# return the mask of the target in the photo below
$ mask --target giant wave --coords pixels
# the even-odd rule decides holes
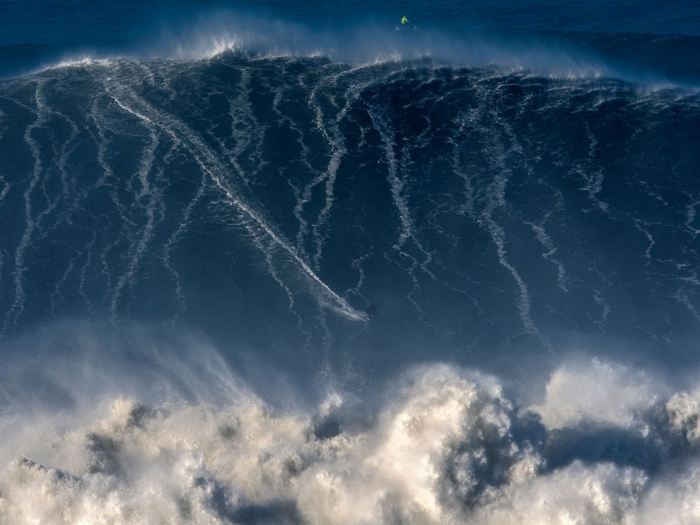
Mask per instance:
[[[228,49],[202,58],[113,58],[70,62],[0,83],[0,319],[3,359],[0,420],[6,439],[0,449],[0,513],[4,520],[236,523],[566,523],[655,523],[662,514],[683,523],[697,520],[698,383],[693,379],[700,314],[698,288],[698,94],[692,89],[627,82],[602,71],[565,73],[493,64],[465,65],[424,55],[364,62],[293,53],[257,54]],[[365,308],[376,304],[377,315],[368,323]]]

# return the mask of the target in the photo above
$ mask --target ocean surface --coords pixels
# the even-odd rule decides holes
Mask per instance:
[[[700,513],[700,3],[688,1],[365,2],[257,2],[6,0],[0,4],[0,523],[221,524],[699,524]],[[418,28],[397,32],[403,14]]]

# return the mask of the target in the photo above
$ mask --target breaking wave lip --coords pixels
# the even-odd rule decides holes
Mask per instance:
[[[21,76],[29,76],[52,70],[98,66],[109,66],[120,61],[150,61],[173,60],[191,61],[210,60],[231,53],[255,60],[271,60],[282,58],[319,59],[351,63],[359,67],[387,64],[394,64],[398,67],[417,67],[484,68],[502,75],[521,74],[538,76],[553,79],[577,80],[594,79],[616,79],[634,84],[638,84],[654,90],[679,89],[695,91],[698,87],[685,83],[679,83],[654,74],[639,74],[633,71],[618,71],[600,61],[588,61],[563,53],[534,52],[522,55],[488,47],[483,55],[460,59],[442,57],[432,49],[412,50],[388,49],[352,57],[317,49],[305,53],[277,47],[264,51],[250,50],[243,44],[243,40],[235,37],[218,37],[210,41],[208,47],[203,47],[201,54],[183,50],[188,47],[182,44],[173,56],[159,57],[155,55],[144,56],[134,53],[124,53],[104,54],[96,52],[75,55],[71,54],[25,72]]]
[[[90,519],[121,523],[165,522],[212,523],[306,523],[349,524],[378,523],[562,523],[658,523],[659,516],[685,524],[696,520],[700,465],[700,387],[680,392],[647,372],[596,359],[562,364],[551,373],[539,402],[521,407],[497,377],[445,364],[418,365],[393,380],[372,411],[368,392],[359,403],[341,389],[326,384],[316,403],[270,404],[227,368],[213,347],[197,337],[178,337],[180,348],[173,352],[170,342],[154,341],[147,331],[137,330],[125,341],[140,344],[107,357],[102,349],[119,350],[119,345],[94,332],[69,330],[58,338],[74,350],[63,360],[47,356],[41,374],[50,388],[21,404],[24,375],[38,372],[36,360],[21,357],[2,373],[4,406],[0,416],[4,437],[0,450],[0,518],[9,524],[37,521],[72,523]],[[38,398],[55,396],[58,391],[66,400],[62,409],[28,409]]]
[[[31,73],[49,69],[107,63],[112,60],[208,60],[225,53],[240,53],[251,57],[272,59],[282,57],[314,58],[323,57],[333,60],[363,65],[392,62],[409,64],[413,62],[428,59],[439,65],[455,67],[495,67],[506,72],[530,73],[553,78],[577,79],[588,78],[615,78],[662,88],[679,86],[660,74],[646,73],[611,66],[599,55],[536,37],[515,44],[503,38],[489,37],[478,31],[459,33],[428,27],[408,36],[393,31],[393,26],[374,22],[336,31],[331,28],[311,29],[296,23],[228,11],[201,14],[186,23],[166,25],[136,41],[124,44],[120,51],[95,49],[88,52],[65,52],[61,58],[51,60],[31,69]]]

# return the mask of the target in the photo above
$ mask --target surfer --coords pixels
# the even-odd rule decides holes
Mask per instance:
[[[401,22],[396,28],[397,31],[412,31],[414,30],[418,27],[405,16],[407,15],[403,15]]]
[[[365,308],[366,315],[367,313],[366,320],[368,321],[372,321],[373,317],[376,315],[377,311],[376,305],[370,304],[369,303],[366,309]]]

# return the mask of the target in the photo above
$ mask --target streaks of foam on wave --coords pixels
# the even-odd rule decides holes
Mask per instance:
[[[0,190],[0,206],[4,205],[4,200],[8,193],[12,185],[10,182],[6,181],[2,173],[0,173],[0,184],[2,184],[2,188]],[[0,144],[2,141],[3,136],[7,128],[3,127],[5,126],[0,125]],[[2,120],[5,116],[4,112],[0,109],[0,123],[2,123]]]
[[[486,205],[479,215],[491,237],[492,241],[496,246],[499,262],[511,275],[515,281],[519,291],[517,306],[522,323],[527,332],[541,337],[537,328],[531,316],[531,301],[527,285],[517,270],[509,261],[507,255],[505,230],[494,220],[494,213],[499,209],[507,209],[507,203],[505,199],[505,190],[511,174],[507,161],[508,156],[521,152],[512,132],[507,128],[507,124],[500,119],[494,110],[488,109],[489,118],[503,126],[506,134],[512,142],[511,147],[506,151],[495,129],[483,128],[479,130],[489,142],[490,148],[493,154],[489,159],[493,173],[493,181],[488,185],[485,196],[487,200]],[[483,97],[485,105],[491,102],[490,97]],[[475,121],[474,125],[481,128],[481,124]],[[471,190],[467,187],[468,195]]]
[[[74,151],[77,146],[76,139],[78,135],[78,127],[75,122],[63,113],[52,107],[51,111],[52,115],[59,117],[69,125],[70,129],[69,137],[64,141],[59,151],[57,151],[54,142],[54,163],[59,170],[62,190],[62,198],[67,202],[70,197],[70,188],[68,180],[69,176],[67,166],[68,158]]]
[[[48,114],[41,90],[42,82],[37,82],[35,92],[36,111],[32,111],[36,116],[35,122],[29,125],[24,134],[24,138],[34,158],[34,163],[28,188],[24,193],[25,207],[24,205],[26,225],[21,239],[15,251],[15,267],[14,271],[15,299],[10,309],[6,314],[3,327],[3,333],[10,324],[15,324],[25,308],[24,275],[28,270],[24,262],[25,253],[30,244],[33,233],[36,226],[36,220],[33,216],[32,201],[32,193],[40,180],[42,170],[41,153],[39,145],[32,136],[32,131],[41,127],[48,119]]]
[[[320,271],[320,263],[322,258],[323,238],[321,231],[329,215],[334,198],[333,189],[338,168],[343,157],[347,151],[339,132],[334,128],[332,132],[334,138],[330,137],[323,122],[323,111],[316,100],[318,90],[323,86],[317,86],[310,94],[308,103],[316,117],[315,122],[316,126],[330,146],[332,153],[325,171],[315,176],[313,180],[306,185],[295,207],[295,214],[300,219],[304,206],[311,200],[313,189],[319,184],[326,181],[325,196],[325,204],[318,216],[317,222],[313,225],[312,230],[316,248],[316,252],[313,258],[313,264],[316,271]],[[308,230],[307,223],[302,219],[298,238],[301,246]]]
[[[593,262],[589,266],[589,271],[594,272],[605,285],[605,288],[601,290],[596,287],[592,289],[594,302],[600,306],[602,310],[600,319],[593,319],[594,324],[598,327],[601,333],[605,333],[605,325],[612,310],[611,306],[606,300],[605,291],[611,288],[614,284],[605,273],[599,270]]]
[[[312,200],[312,189],[324,180],[328,174],[324,173],[319,173],[308,164],[307,168],[314,176],[311,182],[305,185],[303,189],[300,189],[291,183],[294,190],[296,201],[295,205],[293,209],[293,213],[299,224],[299,228],[296,237],[296,242],[297,248],[302,256],[308,257],[305,245],[305,240],[309,230],[308,222],[303,215],[304,206]],[[318,262],[315,262],[314,267],[316,271],[320,270]]]
[[[511,274],[519,289],[518,308],[522,322],[528,333],[537,334],[538,331],[530,315],[531,300],[529,295],[527,286],[515,267],[508,261],[506,247],[505,231],[493,218],[494,211],[499,207],[504,205],[504,203],[499,202],[503,197],[505,186],[507,183],[507,175],[501,169],[496,176],[489,192],[489,200],[481,215],[485,222],[494,244],[496,245],[499,263],[507,269]]]
[[[181,136],[188,140],[182,143],[189,149],[203,170],[208,173],[214,183],[226,196],[228,201],[255,225],[255,228],[267,235],[275,245],[281,248],[285,252],[320,293],[315,295],[317,300],[322,301],[328,307],[354,320],[364,320],[363,316],[351,307],[325,284],[282,236],[274,231],[272,227],[264,221],[261,215],[242,199],[226,181],[224,176],[227,171],[220,163],[216,156],[198,136],[183,123],[173,117],[151,107],[133,93],[129,94],[125,88],[120,90],[117,85],[113,84],[113,88],[120,91],[119,95],[130,99],[139,110],[132,108],[113,94],[109,94],[121,109],[147,122],[160,127],[173,137]],[[143,113],[151,113],[151,118]],[[250,230],[257,236],[256,230]]]
[[[694,228],[692,225],[696,219],[697,211],[696,209],[699,204],[700,206],[700,200],[694,199],[691,203],[687,205],[686,210],[686,217],[685,226],[688,231],[692,233],[692,239],[695,240],[696,236],[700,233],[700,229]]]
[[[672,297],[686,307],[695,320],[700,323],[700,314],[692,303],[687,293],[681,290],[680,290]]]
[[[330,146],[332,153],[325,172],[304,189],[305,204],[310,198],[313,187],[324,180],[326,180],[325,203],[319,214],[316,222],[313,226],[313,232],[316,248],[314,256],[314,267],[319,270],[324,241],[323,230],[330,216],[332,206],[334,199],[334,186],[336,181],[337,173],[343,158],[347,153],[345,142],[339,128],[339,124],[345,117],[353,103],[368,86],[378,81],[354,84],[345,90],[344,95],[346,99],[345,104],[333,118],[325,120],[321,106],[317,100],[317,93],[321,86],[313,90],[309,99],[309,104],[316,116],[315,123]],[[342,76],[355,72],[358,69],[351,69],[329,78],[328,84],[335,85]],[[326,120],[330,123],[330,134],[325,124]],[[337,107],[336,101],[331,99],[333,106]]]
[[[108,186],[114,190],[113,186],[110,182],[117,179],[111,167],[107,161],[107,155],[109,151],[109,142],[105,133],[105,126],[99,112],[99,108],[100,96],[95,96],[89,112],[89,116],[94,125],[97,130],[99,141],[96,140],[97,144],[97,161],[102,170],[102,173],[91,190],[97,189],[103,186]],[[128,224],[128,218],[125,214],[125,207],[119,200],[116,191],[113,191],[111,195],[113,201],[119,210],[122,219]],[[84,194],[86,197],[90,190],[85,190]]]
[[[475,219],[475,197],[476,191],[474,181],[468,170],[463,167],[459,157],[461,148],[456,136],[452,136],[448,141],[452,144],[453,152],[451,161],[452,171],[463,180],[464,188],[463,194],[465,199],[464,203],[460,208],[460,213],[466,213],[470,218]],[[454,123],[458,126],[457,131],[454,135],[465,133],[464,130],[467,125],[465,116],[459,116],[454,119]]]
[[[0,205],[2,204],[10,189],[12,185],[10,182],[6,181],[2,175],[0,175],[0,182],[3,185],[1,190],[0,191]]]
[[[12,183],[5,180],[5,179],[1,174],[0,177],[0,183],[2,183],[2,188],[0,191],[0,206],[2,206],[3,202],[7,196],[7,195],[10,191],[11,186],[12,188]]]
[[[230,154],[230,159],[239,176],[247,185],[255,182],[257,173],[264,167],[265,163],[262,157],[262,147],[266,126],[260,125],[254,113],[250,97],[251,93],[250,80],[250,71],[244,68],[240,71],[241,77],[239,88],[239,95],[234,99],[229,100],[229,114],[232,120],[231,127],[231,135],[234,140],[234,146]],[[248,159],[256,159],[256,166],[254,170],[244,170],[240,163],[241,156],[249,149],[251,145],[256,145],[253,153],[248,155]]]
[[[207,175],[203,171],[201,181],[194,196],[184,208],[177,227],[163,245],[161,259],[164,266],[173,276],[175,283],[175,299],[179,306],[178,311],[173,318],[173,322],[177,321],[186,310],[186,304],[180,274],[171,261],[171,253],[177,244],[181,235],[186,231],[190,223],[192,213],[195,207],[200,201],[207,187]],[[171,135],[172,143],[169,150],[161,158],[162,162],[155,174],[156,182],[163,187],[171,183],[165,179],[164,172],[166,167],[170,166],[171,161],[183,144],[177,137]],[[160,76],[148,66],[144,65],[146,73],[151,84],[167,91],[171,97],[175,97],[176,93],[172,87],[167,75]],[[161,221],[164,220],[166,211],[165,202],[159,190],[156,195],[160,209]],[[156,130],[147,124],[147,127],[153,135]],[[155,81],[156,76],[163,79],[158,85]]]
[[[256,175],[266,163],[262,157],[264,136],[267,126],[261,126],[256,118],[250,98],[251,94],[251,74],[248,68],[237,69],[242,77],[238,86],[239,93],[237,97],[228,100],[231,123],[231,134],[234,144],[232,148],[228,148],[224,141],[212,134],[217,142],[228,155],[229,160],[240,178],[246,186],[256,183]],[[288,298],[288,309],[297,319],[297,328],[307,337],[307,347],[312,337],[303,327],[303,319],[295,308],[294,294],[284,281],[275,267],[273,259],[275,244],[265,244],[256,229],[255,221],[243,220],[242,223],[248,232],[255,246],[264,256],[268,271],[272,277],[285,292]],[[245,170],[241,165],[241,159],[253,144],[256,150],[246,156],[248,160],[257,159],[255,170]],[[285,118],[277,107],[281,97],[281,92],[275,95],[273,102],[273,111],[283,119]],[[196,198],[189,204],[194,205],[204,190],[205,184],[204,179]],[[180,292],[178,281],[176,290],[179,298]],[[191,210],[189,205],[185,212],[188,216]],[[202,170],[205,177],[208,171]],[[286,121],[293,122],[288,117]]]
[[[480,225],[479,219],[475,209],[477,196],[475,176],[470,173],[470,169],[464,166],[460,160],[461,146],[458,139],[459,135],[464,134],[465,130],[474,118],[476,112],[460,113],[451,121],[457,126],[456,129],[447,140],[452,147],[452,155],[450,161],[451,171],[463,180],[464,188],[463,192],[465,203],[458,206],[458,214],[465,214],[476,223]],[[492,325],[493,322],[485,317],[483,308],[477,299],[463,291],[452,288],[469,297],[474,304],[478,311],[480,317]],[[459,271],[453,270],[461,279],[466,277]],[[457,239],[453,237],[455,243],[458,243]]]
[[[71,273],[75,267],[75,262],[82,256],[82,252],[78,252],[75,256],[70,259],[68,267],[62,276],[55,285],[53,293],[50,295],[49,299],[51,304],[50,311],[50,315],[55,315],[55,312],[58,301],[61,296],[61,288],[65,283]]]
[[[399,176],[398,169],[399,162],[396,157],[395,150],[396,143],[394,130],[380,109],[367,108],[374,127],[380,135],[383,145],[385,160],[387,167],[387,176],[390,186],[394,203],[398,211],[402,227],[398,241],[392,246],[400,255],[410,261],[410,266],[407,271],[412,281],[413,286],[407,297],[418,312],[422,321],[429,325],[431,324],[425,320],[426,313],[418,303],[414,296],[421,288],[415,270],[419,267],[434,280],[435,276],[426,268],[432,258],[430,252],[426,250],[416,236],[405,190],[407,181]],[[426,257],[422,263],[410,254],[404,250],[404,245],[410,238],[417,248]],[[406,158],[409,152],[404,148],[403,153]],[[409,159],[404,159],[407,163]]]
[[[175,279],[175,285],[176,299],[180,307],[179,312],[176,317],[180,315],[186,310],[185,297],[182,288],[179,272],[175,269],[170,261],[171,252],[177,243],[180,237],[186,230],[189,225],[192,212],[194,208],[201,199],[207,186],[207,176],[205,172],[202,172],[202,178],[201,182],[198,186],[195,196],[192,198],[183,211],[180,221],[177,228],[164,244],[162,260],[164,265],[173,275]]]
[[[491,190],[486,197],[487,205],[480,213],[475,209],[477,202],[480,198],[476,176],[469,173],[460,160],[462,146],[459,137],[473,129],[482,134],[492,142],[490,150],[496,151],[500,160],[497,169],[500,174],[505,168],[503,160],[505,154],[501,144],[490,131],[480,123],[482,108],[477,108],[473,110],[460,112],[452,121],[457,127],[448,140],[453,149],[451,161],[452,171],[463,180],[465,202],[460,208],[460,213],[465,213],[477,224],[488,231],[492,241],[496,244],[499,261],[513,276],[520,291],[518,306],[522,322],[528,332],[537,334],[537,329],[529,315],[530,305],[529,296],[526,285],[515,268],[506,260],[504,230],[492,219],[495,209],[506,205],[504,198],[504,192],[507,179],[497,177],[490,186]],[[537,240],[550,251],[541,255],[558,266],[558,285],[564,292],[568,291],[564,279],[564,269],[562,264],[550,258],[556,251],[551,239],[544,230],[544,226],[553,210],[537,223],[524,221],[534,230]],[[482,315],[481,308],[477,300],[472,299],[477,307]],[[547,342],[543,339],[543,345],[548,346]]]
[[[7,130],[7,129],[3,124],[2,126],[3,120],[6,116],[4,112],[0,109],[0,142],[2,139],[4,134]]]
[[[559,288],[566,293],[569,291],[567,285],[566,273],[563,263],[559,260],[553,257],[558,250],[552,239],[547,233],[545,229],[545,225],[548,221],[554,211],[558,211],[563,205],[561,199],[555,208],[548,211],[540,221],[536,222],[526,221],[525,224],[527,224],[532,228],[536,238],[548,251],[542,254],[543,258],[551,262],[557,266],[557,283]]]
[[[649,120],[646,106],[635,107],[633,90],[607,101],[616,111],[612,117],[590,110],[598,90],[581,91],[581,84],[514,75],[485,77],[489,72],[412,65],[369,67],[350,74],[346,64],[325,60],[287,59],[257,62],[234,54],[209,61],[121,62],[113,67],[43,73],[49,122],[30,133],[40,148],[41,175],[31,197],[35,227],[26,255],[24,323],[42,317],[51,307],[56,314],[81,311],[69,302],[87,296],[97,306],[101,295],[106,314],[140,308],[137,297],[161,284],[158,256],[163,255],[168,283],[175,277],[175,291],[152,299],[184,312],[184,289],[189,303],[200,291],[190,287],[189,274],[200,255],[175,248],[185,237],[200,246],[213,246],[232,230],[206,227],[220,216],[232,216],[246,240],[239,253],[261,259],[262,272],[283,280],[282,309],[291,291],[296,312],[306,315],[299,291],[319,293],[296,260],[224,194],[202,164],[270,226],[321,279],[326,273],[342,284],[341,297],[352,303],[361,292],[373,301],[384,301],[380,287],[369,292],[360,286],[376,286],[387,267],[400,271],[395,282],[412,292],[410,272],[422,288],[411,296],[434,323],[453,324],[454,317],[432,315],[443,296],[462,308],[464,325],[479,318],[463,310],[465,302],[425,279],[431,271],[449,287],[482,302],[485,321],[493,321],[489,307],[501,308],[515,332],[521,332],[524,283],[531,300],[529,317],[544,331],[560,321],[581,329],[600,321],[617,333],[641,326],[642,307],[617,311],[628,291],[641,292],[646,286],[637,270],[653,277],[654,301],[669,303],[686,317],[671,297],[697,257],[694,241],[696,188],[687,176],[693,155],[672,159],[686,144],[682,125],[677,126],[680,140],[666,151],[635,157],[642,146],[677,123],[662,113]],[[1,204],[3,213],[13,207],[14,245],[3,247],[4,315],[13,302],[11,257],[24,228],[21,196],[31,178],[31,152],[25,143],[18,161],[24,174],[3,173],[0,191],[12,184]],[[602,219],[618,234],[631,232],[640,257],[619,260],[625,271],[616,271],[607,256],[619,249],[595,233]],[[3,155],[11,154],[9,137],[21,146],[22,134],[36,116],[15,106],[3,89],[2,110],[28,119],[17,128],[1,116]],[[594,195],[614,207],[606,218],[591,201],[583,179],[570,173],[573,165],[606,174],[602,190]],[[146,154],[153,128],[161,140],[146,179],[155,201],[137,197],[141,156]],[[129,115],[105,94],[99,80],[110,75],[119,79],[109,89],[124,105],[153,120],[155,129]],[[681,187],[680,201],[652,168],[668,169]],[[150,213],[154,213],[150,240],[129,277]],[[368,221],[372,223],[375,253],[369,261],[361,227]],[[226,273],[220,259],[211,260],[216,271],[209,283],[239,279]],[[35,78],[12,80],[12,89],[24,86],[21,97],[32,97]],[[617,288],[610,288],[580,261],[594,261]],[[501,155],[511,172],[500,190],[495,175]],[[324,321],[315,322],[311,310],[303,328],[325,336]],[[252,134],[265,127],[263,155]],[[619,122],[625,133],[612,136],[605,125]],[[52,281],[41,291],[34,268]],[[269,164],[245,185],[244,178],[259,169],[261,159]],[[697,290],[689,286],[681,291],[695,304]],[[480,337],[499,328],[481,326],[473,331]],[[455,113],[476,118],[462,127]],[[335,242],[349,231],[352,247]],[[694,119],[679,111],[680,124],[693,124]],[[572,110],[574,129],[561,118]],[[71,288],[81,274],[80,296]],[[509,269],[497,257],[499,242]],[[664,319],[666,333],[680,332]],[[358,288],[344,280],[359,275]],[[444,176],[452,158],[454,176]],[[62,194],[58,212],[49,209]],[[679,237],[676,245],[660,231]],[[95,229],[98,240],[85,249]],[[407,258],[388,247],[400,245]],[[189,136],[208,146],[204,152]],[[190,219],[203,228],[192,232]],[[558,292],[577,289],[566,298]],[[276,140],[289,140],[275,150]],[[144,78],[144,66],[154,73]]]
[[[282,88],[270,88],[275,95],[272,108],[275,114],[279,116],[278,122],[287,124],[297,135],[296,141],[301,149],[298,160],[312,176],[311,181],[301,186],[296,180],[296,176],[288,177],[287,181],[294,191],[296,202],[292,211],[299,225],[296,237],[296,246],[301,256],[308,260],[308,255],[306,247],[306,239],[309,232],[309,222],[304,216],[304,207],[312,200],[314,188],[329,177],[328,169],[321,171],[313,166],[310,154],[315,153],[306,143],[306,137],[311,136],[314,130],[305,131],[302,126],[290,116],[282,112],[279,105],[285,98],[286,90],[292,91],[296,88],[307,91],[310,86],[302,75],[296,79],[296,86],[287,84]],[[307,104],[316,118],[316,128],[320,131],[333,151],[335,144],[329,139],[322,121],[322,111],[319,104],[315,103],[318,91],[322,89],[328,82],[323,74],[323,80],[310,89],[310,93],[307,98]],[[316,272],[320,271],[319,260],[321,256],[317,254],[314,258],[313,268]],[[318,224],[314,224],[314,237],[319,247],[323,242],[317,235]],[[324,210],[329,210],[328,190]],[[326,67],[338,68],[335,64],[321,66],[324,71]],[[332,183],[330,189],[332,199]]]
[[[648,225],[639,220],[635,220],[635,225],[638,230],[643,233],[649,242],[647,249],[645,250],[644,257],[651,260],[651,251],[656,243],[656,242],[651,233],[643,226],[648,226]]]
[[[110,306],[110,310],[113,322],[117,322],[117,309],[120,296],[125,285],[131,282],[138,268],[140,260],[152,237],[155,218],[155,209],[158,198],[157,192],[149,183],[148,176],[152,169],[156,150],[160,143],[156,127],[144,120],[151,134],[149,146],[145,146],[137,175],[142,188],[133,203],[138,204],[145,199],[147,204],[143,205],[146,221],[139,237],[131,246],[128,267],[118,280],[113,291]]]
[[[93,231],[92,239],[88,242],[85,248],[87,254],[85,263],[80,270],[80,274],[78,288],[78,292],[87,305],[90,316],[92,316],[94,312],[94,308],[90,299],[85,291],[86,277],[87,272],[92,263],[92,253],[93,247],[97,239],[97,232]]]
[[[248,220],[243,220],[243,224],[250,236],[255,246],[264,256],[268,271],[272,277],[285,292],[288,299],[288,309],[297,318],[297,328],[306,337],[306,350],[310,347],[312,336],[303,326],[303,318],[295,307],[295,300],[293,292],[280,276],[275,266],[273,256],[277,246],[272,238],[269,243],[265,244],[262,237],[259,234],[256,228],[257,225],[253,219],[249,217]]]
[[[430,150],[433,137],[442,131],[440,124],[435,127],[431,113],[422,116],[425,125],[418,135],[413,136],[409,133],[402,136],[403,144],[397,166],[393,173],[396,177],[393,185],[394,197],[405,202],[405,208],[409,210],[408,199],[409,186],[401,187],[396,185],[397,179],[407,184],[410,180],[407,175],[417,172],[419,168],[411,158],[412,151]],[[404,231],[405,237],[401,242],[405,242],[410,238],[424,257],[421,262],[402,249],[402,253],[412,261],[411,274],[415,277],[414,270],[419,266],[428,277],[443,286],[468,298],[483,317],[483,312],[478,300],[463,289],[437,277],[429,267],[434,261],[437,268],[453,272],[463,278],[465,276],[453,268],[445,268],[438,258],[434,260],[434,254],[419,241],[416,226],[410,216],[411,221],[407,224],[409,229]],[[446,138],[447,143],[453,146],[452,169],[464,180],[465,188],[466,205],[460,209],[459,213],[466,213],[473,218],[475,193],[471,178],[460,165],[457,134]],[[434,100],[423,98],[422,92],[431,92],[436,78],[434,72],[410,89],[419,97],[409,103],[414,109],[423,108],[427,104],[434,107],[445,100],[441,97]],[[446,232],[438,222],[429,218],[428,223],[434,230],[450,239],[454,243],[459,243],[458,237]],[[396,132],[390,123],[386,127],[390,134],[388,144],[385,139],[385,146],[390,146],[395,160]],[[426,170],[425,177],[430,178],[430,164]],[[402,178],[397,177],[399,172],[404,174]],[[452,123],[459,123],[457,117]],[[447,198],[452,200],[452,196],[448,194]],[[383,115],[378,115],[381,121]],[[407,124],[410,131],[411,125]]]
[[[123,238],[129,234],[129,229],[139,227],[129,218],[127,207],[121,202],[117,189],[118,178],[107,160],[110,143],[106,135],[107,128],[99,111],[100,96],[96,96],[91,106],[89,116],[97,131],[97,160],[102,172],[93,186],[84,190],[79,200],[86,199],[91,192],[106,187],[110,190],[110,197],[116,208],[122,221],[122,228],[118,229],[118,237],[113,241],[106,244],[100,254],[100,258],[102,265],[102,275],[105,280],[105,291],[102,299],[109,304],[113,302],[112,275],[107,258],[108,254],[121,243]]]
[[[556,203],[545,214],[541,219],[531,221],[523,220],[525,224],[531,227],[535,235],[536,240],[548,251],[541,255],[544,259],[556,265],[557,269],[557,286],[565,293],[569,292],[566,275],[566,271],[563,262],[554,256],[558,250],[552,238],[547,232],[545,227],[554,213],[560,213],[565,210],[564,197],[561,190],[547,183],[542,179],[536,181],[553,192],[556,197]],[[524,160],[528,171],[528,175],[532,176],[534,172],[534,168],[525,157]],[[540,160],[539,155],[535,160]]]
[[[327,173],[321,173],[310,164],[309,157],[311,151],[304,141],[306,134],[302,128],[289,116],[285,115],[281,110],[279,106],[284,98],[284,88],[271,88],[275,95],[272,104],[272,109],[279,118],[279,123],[287,123],[290,129],[298,134],[297,142],[301,148],[300,161],[314,177],[311,182],[305,185],[303,190],[300,190],[297,184],[291,180],[287,181],[294,190],[295,196],[297,201],[292,211],[299,224],[299,230],[296,237],[296,248],[301,258],[308,262],[308,258],[305,247],[305,237],[308,233],[308,223],[303,216],[304,207],[311,199],[313,188],[327,177]],[[313,339],[311,334],[304,329],[302,316],[294,309],[294,298],[292,292],[281,280],[272,266],[272,259],[267,257],[269,271],[286,292],[289,298],[289,308],[297,317],[297,328],[306,338],[305,348],[309,351]],[[330,349],[333,345],[333,336],[328,326],[323,308],[319,307],[316,319],[323,332],[323,346],[326,351],[326,362],[328,362]],[[315,259],[316,263],[314,267],[315,272],[320,272],[319,261]],[[312,90],[310,98],[314,98],[317,87]],[[330,203],[327,202],[323,210],[330,209]],[[300,77],[299,82],[303,88],[304,84]],[[316,225],[314,225],[314,233],[316,233]]]
[[[91,190],[99,187],[110,171],[104,162],[106,148],[104,144],[104,135],[101,136],[103,140],[98,142],[90,130],[86,130],[95,140],[99,153],[98,158],[100,159],[103,169],[103,175],[95,186],[81,191],[77,189],[78,183],[75,172],[68,165],[70,157],[79,145],[78,137],[79,129],[77,124],[65,114],[55,108],[49,108],[50,113],[54,116],[58,117],[68,124],[70,131],[68,138],[64,141],[59,151],[56,147],[56,141],[54,137],[54,163],[60,174],[61,189],[60,194],[52,204],[38,216],[37,225],[42,218],[55,208],[61,199],[66,206],[49,228],[43,228],[42,236],[49,236],[51,229],[56,229],[63,223],[67,223],[71,228],[76,226],[73,221],[74,214],[81,209],[81,203],[89,197]],[[80,271],[80,279],[78,287],[78,292],[85,300],[91,315],[94,307],[84,291],[86,272],[92,261],[92,250],[96,237],[96,231],[92,230],[93,240],[84,248],[87,252],[87,261]],[[67,269],[62,278],[56,285],[55,291],[50,298],[52,314],[55,310],[60,293],[61,284],[66,280],[79,256],[71,259]],[[48,176],[42,185],[47,203],[50,199],[46,187]],[[91,114],[94,120],[96,100],[91,105]],[[99,123],[96,123],[101,134]],[[76,253],[82,253],[80,249]]]
[[[583,166],[577,166],[572,170],[584,180],[585,184],[582,190],[587,192],[591,200],[595,203],[598,208],[604,212],[608,211],[609,207],[608,203],[600,200],[597,196],[602,190],[604,178],[604,173],[602,168],[595,169],[593,168],[598,140],[590,129],[590,125],[586,124],[586,131],[590,142],[588,150],[589,154],[589,158],[587,164]]]
[[[601,319],[594,321],[604,333],[604,325],[606,322],[611,311],[611,307],[607,303],[604,298],[600,290],[594,290],[594,294],[593,297],[595,301],[602,309]]]
[[[358,280],[354,287],[347,290],[344,295],[351,293],[366,300],[368,304],[370,303],[362,294],[360,291],[364,283],[365,277],[365,272],[361,264],[372,256],[373,252],[372,238],[370,234],[365,231],[358,217],[355,228],[365,236],[369,238],[370,245],[369,250],[358,257],[351,262],[350,266],[357,271],[359,275]]]
[[[105,280],[105,291],[102,298],[103,302],[109,302],[112,290],[112,273],[109,266],[108,257],[111,251],[115,249],[121,242],[124,233],[120,233],[119,237],[112,242],[106,244],[102,250],[99,256],[101,263],[102,271],[101,273]]]
[[[381,110],[374,110],[367,108],[375,128],[378,132],[382,140],[385,159],[387,166],[387,176],[390,186],[394,203],[399,213],[399,217],[402,227],[399,238],[394,247],[399,251],[401,251],[406,241],[414,238],[414,227],[407,200],[404,194],[404,189],[406,185],[406,181],[398,176],[398,161],[394,150],[395,146],[394,132],[384,116],[380,114]]]
[[[278,123],[286,123],[298,135],[296,140],[301,150],[299,160],[307,171],[313,176],[312,181],[304,185],[303,189],[291,178],[287,179],[295,194],[296,202],[292,212],[299,224],[296,239],[296,247],[302,257],[309,259],[305,244],[309,229],[308,222],[304,217],[304,206],[311,201],[313,189],[326,178],[327,174],[320,171],[313,166],[309,159],[311,148],[304,142],[308,133],[289,116],[283,113],[279,106],[284,99],[286,84],[283,88],[272,89],[275,94],[272,109],[279,118]],[[298,78],[299,87],[304,88],[306,87],[302,78]],[[311,91],[310,98],[313,98],[318,86]],[[317,263],[314,268],[317,273],[320,269]]]

